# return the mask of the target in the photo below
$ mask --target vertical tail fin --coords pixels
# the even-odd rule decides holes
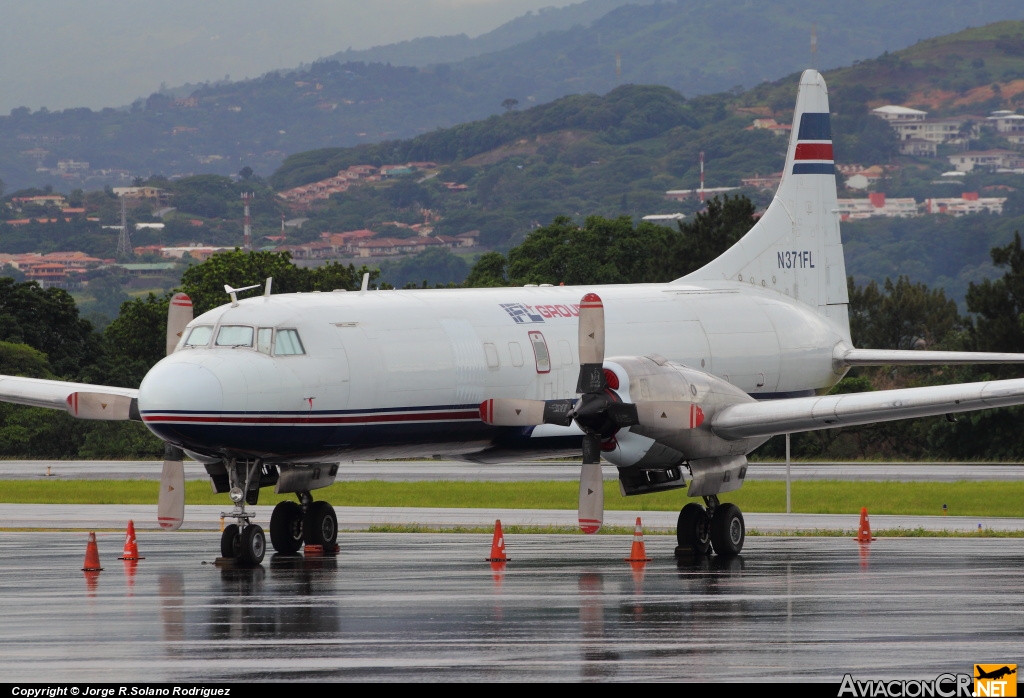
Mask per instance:
[[[815,308],[843,328],[848,328],[846,274],[838,220],[836,186],[827,89],[823,78],[816,70],[805,70],[800,79],[792,130],[783,176],[771,205],[749,232],[721,256],[683,279],[687,281],[736,281],[776,290]]]

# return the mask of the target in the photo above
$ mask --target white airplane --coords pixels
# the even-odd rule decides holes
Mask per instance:
[[[304,544],[334,546],[338,529],[334,509],[310,493],[333,483],[344,460],[412,456],[444,456],[486,461],[583,452],[579,504],[581,528],[597,531],[604,518],[600,458],[618,466],[621,492],[627,496],[685,487],[694,501],[681,509],[677,534],[680,551],[731,556],[741,551],[746,533],[741,510],[718,497],[743,485],[748,454],[776,434],[1024,404],[1024,379],[827,396],[851,366],[1024,362],[1024,354],[865,350],[853,348],[848,324],[846,275],[839,229],[827,90],[821,75],[809,69],[801,77],[784,174],[774,201],[753,228],[725,254],[690,275],[668,283],[600,286],[374,291],[346,292],[271,295],[270,279],[262,296],[237,300],[240,290],[226,287],[232,302],[191,320],[191,302],[181,293],[172,302],[168,324],[168,355],[151,369],[137,390],[0,376],[0,400],[66,410],[83,419],[139,419],[167,445],[157,516],[165,529],[180,527],[184,513],[182,452],[205,464],[215,491],[230,493],[237,523],[225,527],[222,555],[258,565],[265,555],[265,534],[246,511],[265,486],[298,498],[277,505],[269,522],[275,550],[292,554]]]

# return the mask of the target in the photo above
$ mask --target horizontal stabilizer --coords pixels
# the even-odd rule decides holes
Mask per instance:
[[[718,412],[711,421],[712,432],[722,438],[731,440],[905,419],[1024,404],[1024,379],[1005,380],[814,397],[774,400],[730,405]]]
[[[934,351],[903,350],[848,349],[837,353],[835,360],[839,367],[905,365],[949,365],[972,364],[1003,364],[1024,363],[1024,354],[1016,353]]]

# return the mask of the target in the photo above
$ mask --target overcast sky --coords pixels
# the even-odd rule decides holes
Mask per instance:
[[[484,33],[509,20],[538,8],[567,6],[577,0],[288,0],[34,0],[30,2],[0,0],[0,115],[20,106],[53,110],[76,107],[122,106],[156,91],[162,83],[171,86],[217,79],[255,77],[273,69],[294,67],[348,48],[359,49],[425,36]]]

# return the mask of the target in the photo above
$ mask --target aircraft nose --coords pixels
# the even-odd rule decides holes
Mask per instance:
[[[146,416],[160,413],[188,414],[218,412],[223,408],[223,391],[221,383],[213,371],[200,363],[163,360],[150,370],[140,385],[138,399],[139,409],[145,421],[149,421]]]

